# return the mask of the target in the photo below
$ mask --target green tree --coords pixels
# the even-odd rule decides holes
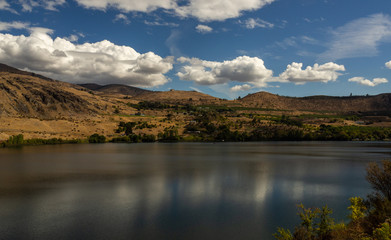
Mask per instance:
[[[364,203],[364,200],[360,197],[353,197],[349,199],[351,204],[348,208],[351,212],[351,214],[349,214],[349,218],[350,218],[352,222],[360,221],[365,215],[365,210],[367,209]]]
[[[10,136],[8,140],[6,141],[6,145],[12,146],[16,146],[21,145],[24,143],[24,136],[21,134],[17,134],[19,135]]]
[[[294,239],[292,234],[288,229],[278,228],[277,233],[276,233],[272,235],[278,240],[292,240]]]
[[[323,240],[332,238],[331,237],[331,233],[334,225],[334,221],[330,216],[332,213],[332,211],[329,207],[328,209],[327,205],[321,208],[319,215],[320,221],[318,225],[317,232],[318,237]]]

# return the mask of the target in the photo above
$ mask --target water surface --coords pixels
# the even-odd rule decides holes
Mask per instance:
[[[369,161],[378,161],[391,158],[391,143],[345,142],[264,142],[259,143],[202,143],[62,145],[0,149],[0,239],[211,239],[271,239],[278,226],[291,227],[298,223],[295,205],[302,203],[309,207],[327,205],[335,211],[334,217],[341,220],[346,219],[348,198],[354,196],[365,196],[371,191],[365,179],[365,167]]]

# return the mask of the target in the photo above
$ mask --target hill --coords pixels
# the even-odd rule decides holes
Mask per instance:
[[[118,84],[100,85],[92,83],[88,83],[86,84],[78,84],[81,86],[91,90],[101,92],[107,95],[117,95],[119,94],[128,96],[133,97],[141,95],[141,94],[150,93],[151,91],[135,87],[124,85]]]
[[[0,97],[1,101],[0,108],[0,116],[33,117],[43,119],[50,119],[57,118],[62,116],[67,117],[78,115],[83,115],[103,113],[102,103],[102,99],[90,94],[80,87],[68,83],[46,79],[26,74],[7,72],[2,72],[0,76]]]
[[[218,104],[221,100],[212,96],[202,93],[194,91],[182,91],[178,90],[162,91],[152,91],[130,86],[118,84],[101,85],[92,83],[88,83],[86,84],[80,84],[78,85],[90,90],[102,93],[105,95],[109,95],[114,96],[124,95],[140,101],[156,101],[164,103],[175,104],[192,104],[196,105],[205,104]]]
[[[222,100],[218,98],[202,93],[194,91],[187,91],[173,90],[168,91],[156,92],[151,92],[145,93],[135,97],[135,99],[142,101],[155,101],[172,104],[183,104],[181,105],[188,104],[196,105],[207,104],[219,104]]]
[[[386,112],[391,113],[391,94],[381,94],[373,96],[359,96],[343,97],[321,96],[297,97],[290,97],[280,96],[265,92],[259,92],[257,93],[251,94],[239,100],[240,103],[246,106],[253,107],[284,110],[315,111],[342,112],[346,113],[351,112]]]

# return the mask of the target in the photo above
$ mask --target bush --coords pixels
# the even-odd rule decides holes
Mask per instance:
[[[106,141],[106,137],[102,135],[100,135],[96,133],[92,135],[88,138],[88,142],[91,143],[105,143]]]

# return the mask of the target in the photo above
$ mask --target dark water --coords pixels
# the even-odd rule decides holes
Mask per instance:
[[[308,206],[322,206],[326,204],[337,212],[334,217],[340,220],[346,219],[348,198],[354,196],[364,196],[371,191],[365,180],[365,167],[368,162],[391,158],[391,143],[330,142],[271,142],[265,143],[212,143],[138,144],[68,145],[28,147],[17,149],[0,149],[0,239],[203,239],[273,239],[272,235],[278,226],[291,227],[299,221],[296,215],[296,204],[302,203]]]

